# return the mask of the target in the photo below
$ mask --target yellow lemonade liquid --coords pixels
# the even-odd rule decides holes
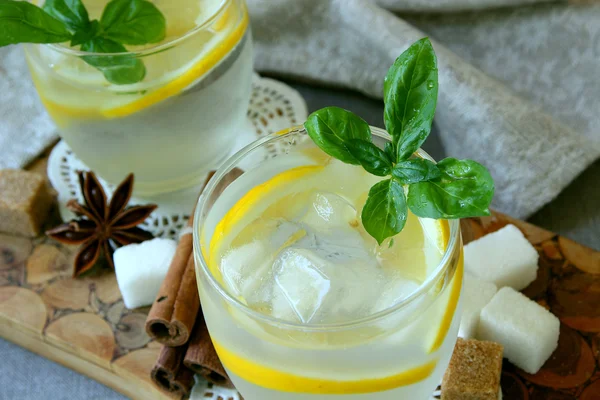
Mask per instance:
[[[147,195],[176,190],[196,184],[208,170],[227,157],[238,133],[244,127],[252,80],[252,53],[247,11],[243,0],[153,0],[166,19],[166,37],[161,43],[142,46],[129,46],[128,51],[137,52],[146,69],[146,76],[141,82],[124,85],[110,84],[98,70],[85,63],[73,49],[54,45],[27,45],[26,52],[31,73],[41,99],[64,139],[82,161],[110,182],[117,183],[130,171],[136,174],[136,193]],[[91,19],[99,19],[108,0],[83,0]]]
[[[450,223],[421,218],[409,213],[404,231],[380,245],[363,229],[360,215],[370,187],[383,178],[368,174],[359,166],[345,164],[326,155],[299,133],[285,154],[252,165],[219,196],[209,210],[204,210],[202,226],[197,225],[200,248],[196,252],[197,271],[202,307],[217,352],[237,388],[246,400],[362,399],[426,399],[439,383],[455,343],[459,320],[459,301],[462,281],[461,241],[449,252]]]

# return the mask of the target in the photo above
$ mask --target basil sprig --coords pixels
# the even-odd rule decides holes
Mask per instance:
[[[360,165],[369,173],[387,178],[377,183],[370,189],[361,217],[364,228],[380,244],[386,239],[399,233],[404,227],[409,209],[418,217],[440,219],[453,219],[489,215],[489,208],[494,192],[494,181],[487,169],[476,161],[447,158],[436,164],[414,155],[430,134],[437,101],[438,85],[437,59],[431,43],[427,37],[416,42],[400,55],[387,73],[384,84],[384,123],[393,140],[381,149],[372,142],[372,135],[368,124],[358,116],[346,110],[335,107],[327,107],[311,114],[304,125],[309,136],[324,152],[346,163]]]
[[[0,0],[0,46],[3,46],[25,42],[32,43],[57,43],[66,41],[70,39],[71,34],[65,25],[39,8],[26,1],[20,1]]]
[[[165,38],[166,24],[163,14],[149,0],[113,0],[107,3],[100,20],[90,20],[86,9],[81,0],[46,0],[42,9],[26,1],[0,0],[0,46],[21,43],[58,43],[70,41],[71,46],[81,45],[81,51],[100,53],[127,53],[126,45],[140,45],[159,42]],[[85,62],[101,71],[109,82],[119,85],[137,83],[145,78],[146,70],[142,60],[128,54],[108,56],[81,56]]]

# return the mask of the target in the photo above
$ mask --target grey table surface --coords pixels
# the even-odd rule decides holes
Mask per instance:
[[[0,355],[3,361],[0,367],[0,400],[22,399],[27,400],[50,399],[56,400],[87,399],[100,399],[109,400],[126,399],[122,395],[91,379],[53,362],[45,359],[0,338]],[[591,176],[600,177],[600,161],[598,161],[572,184],[570,188],[536,214],[530,220],[536,224],[579,241],[593,248],[600,250],[600,226],[588,223],[600,215],[600,190],[588,190],[585,198],[574,198],[573,194],[585,182],[594,182],[588,178]],[[383,104],[379,101],[367,98],[359,94],[348,91],[313,87],[309,85],[287,82],[297,89],[306,100],[309,112],[326,106],[335,105],[348,109],[360,115],[372,126],[383,126]],[[436,159],[442,159],[446,154],[434,129],[424,148]]]

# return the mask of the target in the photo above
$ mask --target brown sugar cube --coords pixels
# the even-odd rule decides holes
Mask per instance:
[[[466,340],[459,338],[456,345],[448,368],[443,378],[441,400],[495,400],[499,398],[503,351],[502,345],[496,343],[476,340],[472,339]]]
[[[41,175],[23,170],[0,170],[0,232],[4,232],[31,237],[39,235],[42,223],[46,218],[53,203],[54,197],[44,179]]]

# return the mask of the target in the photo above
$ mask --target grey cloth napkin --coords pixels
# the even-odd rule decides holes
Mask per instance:
[[[36,93],[25,62],[21,46],[9,46],[0,49],[0,169],[7,168],[21,168],[57,139],[57,135],[54,125],[45,111]]]
[[[383,77],[393,61],[410,43],[428,34],[432,36],[439,61],[440,89],[436,119],[447,153],[459,158],[470,158],[480,161],[490,168],[497,185],[494,207],[515,217],[527,217],[551,200],[600,155],[600,112],[600,81],[594,78],[600,69],[600,6],[537,5],[524,8],[458,15],[425,16],[418,14],[396,15],[367,0],[329,0],[325,1],[299,0],[249,0],[256,47],[256,65],[259,70],[278,72],[330,84],[353,88],[375,97],[381,97]],[[445,10],[460,9],[473,5],[492,5],[492,1],[446,0],[428,1],[386,0],[380,2],[393,9],[405,11],[429,10],[436,5]]]
[[[600,156],[600,79],[600,4],[549,4],[532,0],[248,0],[256,49],[255,66],[258,70],[295,77],[328,85],[347,87],[381,98],[383,76],[396,57],[412,42],[426,35],[431,35],[439,59],[440,89],[436,122],[448,155],[478,160],[490,168],[497,187],[494,208],[517,217],[527,217],[557,196],[568,184]],[[22,166],[55,138],[56,134],[35,98],[19,48],[0,49],[2,124],[0,128],[0,168]],[[509,5],[516,7],[498,9],[494,7]],[[457,10],[479,10],[457,14]]]

